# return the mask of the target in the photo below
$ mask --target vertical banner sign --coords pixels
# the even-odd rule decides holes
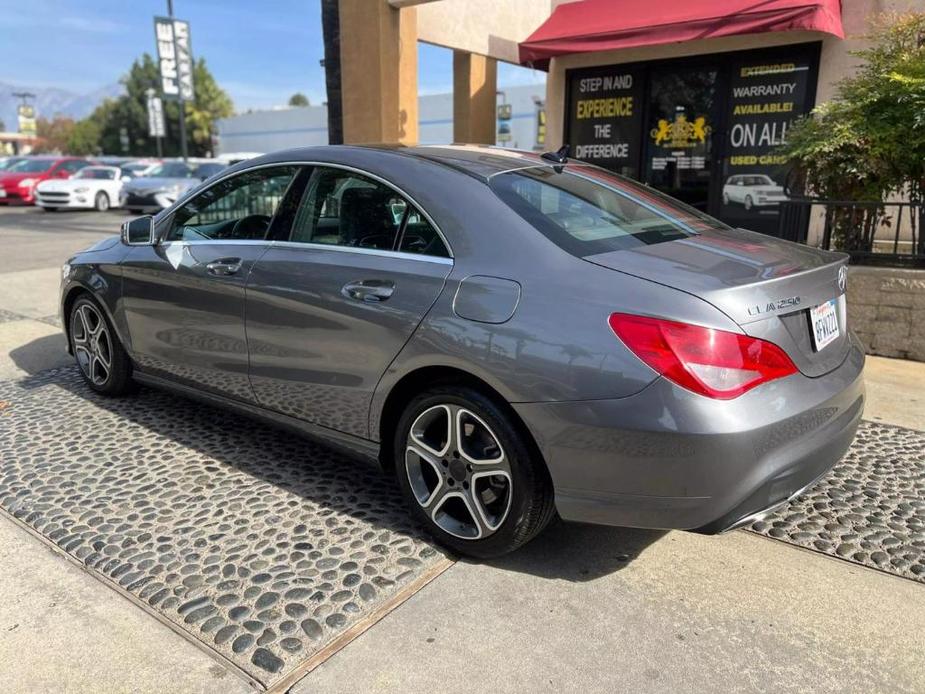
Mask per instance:
[[[35,109],[33,105],[29,104],[20,104],[17,109],[18,123],[18,133],[35,138],[37,130],[36,125]]]
[[[574,157],[594,163],[625,175],[638,176],[643,108],[641,68],[627,68],[617,65],[603,68],[570,71],[568,81],[568,135]]]
[[[192,101],[194,97],[193,70],[193,61],[191,49],[189,23],[181,20],[174,20],[174,33],[176,49],[177,71],[180,95],[184,101]]]
[[[147,108],[149,131],[149,136],[154,137],[165,137],[165,124],[162,99],[154,93],[154,90],[149,90],[147,101]]]
[[[783,186],[786,173],[786,158],[775,150],[786,142],[787,132],[793,120],[812,109],[808,98],[810,82],[817,79],[807,58],[795,58],[794,52],[789,52],[786,58],[737,61],[733,62],[727,110],[726,156],[723,169],[720,216],[727,223],[773,234],[777,229],[780,203],[787,199]]]
[[[155,17],[155,32],[162,92],[165,98],[172,99],[181,98],[188,101],[194,100],[193,67],[189,26],[188,22],[165,17]]]
[[[171,18],[155,17],[155,33],[161,83],[161,90],[164,98],[175,99],[179,97],[179,90],[177,78],[177,66],[174,36],[174,23]]]

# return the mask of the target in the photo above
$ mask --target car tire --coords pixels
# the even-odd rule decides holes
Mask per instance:
[[[730,199],[728,194],[727,193],[723,193],[722,198],[723,205],[727,205],[727,207],[730,203]]]
[[[87,293],[77,298],[71,307],[68,334],[72,352],[82,376],[91,389],[101,394],[113,396],[122,395],[133,391],[136,387],[132,377],[132,367],[131,360],[121,344],[110,322],[100,304]]]
[[[94,201],[94,209],[99,212],[105,212],[109,210],[110,204],[109,196],[105,192],[101,191],[96,194]]]
[[[43,206],[42,209],[46,212],[55,212],[59,209],[56,207],[51,207]]]
[[[744,206],[746,210],[751,210],[753,206],[753,201],[750,195],[746,195],[744,202]]]
[[[399,484],[414,517],[422,523],[438,542],[458,554],[481,558],[500,556],[516,550],[539,534],[555,515],[553,487],[546,468],[535,445],[505,406],[470,387],[445,385],[429,389],[409,401],[398,422],[393,452]]]

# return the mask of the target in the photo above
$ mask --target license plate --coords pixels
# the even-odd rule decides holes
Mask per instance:
[[[832,299],[825,303],[810,309],[810,319],[815,349],[819,351],[838,338],[839,330],[836,306],[836,300]]]

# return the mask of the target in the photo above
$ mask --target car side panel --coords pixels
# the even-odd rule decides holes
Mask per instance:
[[[385,372],[371,407],[370,433],[378,441],[383,407],[389,393],[402,378],[420,368],[442,366],[462,370],[486,382],[510,403],[569,401],[627,397],[642,390],[658,375],[628,350],[607,325],[610,313],[617,311],[663,316],[725,330],[740,330],[730,319],[706,302],[682,292],[620,273],[600,268],[560,251],[550,256],[545,266],[517,274],[523,292],[513,317],[505,323],[494,324],[464,319],[453,312],[453,300],[460,281],[468,275],[464,267],[454,268],[443,293],[402,352]]]
[[[151,246],[133,246],[123,261],[123,311],[131,335],[134,361],[143,370],[227,397],[253,402],[254,398],[247,374],[248,357],[244,324],[244,285],[252,265],[269,247],[269,242],[236,241],[192,243],[178,241]],[[209,273],[208,264],[227,259],[238,259],[239,270],[232,275],[222,276]]]
[[[250,352],[250,378],[259,403],[268,409],[347,433],[367,437],[369,404],[382,373],[399,352],[440,293],[452,265],[449,259],[408,258],[401,254],[369,254],[356,249],[343,249],[285,243],[275,244],[254,267],[247,285],[247,340]],[[370,302],[349,298],[344,286],[363,280],[394,284],[394,293],[387,300]]]

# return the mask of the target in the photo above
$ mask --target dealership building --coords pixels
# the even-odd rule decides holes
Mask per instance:
[[[780,203],[785,197],[786,170],[777,151],[793,121],[833,95],[837,81],[850,73],[859,60],[851,52],[861,48],[879,14],[925,9],[925,0],[657,0],[339,0],[343,125],[345,142],[461,142],[515,145],[523,149],[555,149],[568,142],[572,155],[645,182],[737,226],[776,233]],[[311,114],[241,116],[221,123],[222,150],[266,150],[239,133],[286,129],[282,121],[302,119],[306,124],[292,126],[287,145],[306,140],[325,141],[325,115],[317,109]],[[421,41],[453,49],[453,95],[417,96],[417,43]],[[497,81],[498,60],[547,71],[546,87],[532,87],[512,96],[507,113],[500,110]]]

